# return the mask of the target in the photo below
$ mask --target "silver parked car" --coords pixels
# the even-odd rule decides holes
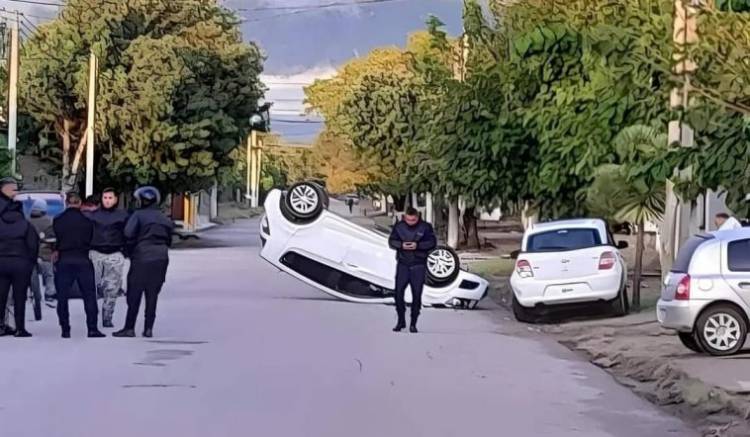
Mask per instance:
[[[734,354],[741,350],[746,339],[750,317],[750,227],[698,235],[688,240],[680,250],[673,266],[663,284],[661,298],[657,305],[657,318],[663,327],[677,330],[682,343],[691,350],[718,356]]]

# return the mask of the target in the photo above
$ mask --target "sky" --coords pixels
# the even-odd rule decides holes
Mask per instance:
[[[438,16],[446,25],[446,29],[452,36],[461,32],[462,0],[221,0],[224,5],[236,11],[243,18],[242,29],[244,39],[257,43],[267,56],[263,78],[269,89],[266,96],[266,101],[273,101],[272,126],[289,142],[310,143],[320,130],[322,123],[313,117],[308,123],[307,117],[299,115],[304,111],[302,102],[303,94],[302,87],[316,78],[325,78],[335,74],[336,68],[352,58],[366,55],[373,48],[390,45],[403,46],[409,34],[424,28],[424,23],[430,14]],[[0,0],[0,6],[37,16],[28,18],[37,24],[56,14],[58,7],[27,4],[10,0]],[[46,0],[54,4],[63,0]]]

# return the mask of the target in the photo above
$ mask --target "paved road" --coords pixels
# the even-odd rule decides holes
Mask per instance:
[[[541,337],[519,334],[526,331],[496,311],[425,310],[421,334],[392,334],[393,308],[377,305],[359,305],[333,301],[259,261],[255,227],[238,226],[235,231],[219,230],[204,240],[209,248],[174,250],[168,285],[164,291],[156,328],[157,339],[83,339],[82,304],[74,301],[74,339],[60,339],[50,310],[43,322],[29,325],[36,336],[28,340],[0,338],[0,437],[151,437],[298,436],[302,437],[467,436],[555,436],[638,437],[694,436],[682,423],[658,411],[617,384],[608,375]],[[234,234],[247,238],[245,247],[213,248]],[[116,313],[120,323],[124,315],[122,302]]]

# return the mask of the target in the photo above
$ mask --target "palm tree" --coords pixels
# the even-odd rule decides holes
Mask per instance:
[[[596,172],[594,181],[588,191],[587,201],[592,209],[602,211],[619,220],[634,223],[637,227],[637,236],[635,265],[633,275],[633,309],[640,310],[640,293],[642,277],[642,264],[644,247],[645,223],[661,220],[664,213],[666,198],[665,179],[654,175],[650,172],[637,171],[647,163],[658,158],[666,149],[668,144],[666,135],[660,133],[657,129],[642,125],[635,125],[623,129],[615,138],[613,143],[620,164],[609,164],[601,166]]]

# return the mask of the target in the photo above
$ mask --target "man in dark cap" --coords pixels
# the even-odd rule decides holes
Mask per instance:
[[[112,335],[116,337],[134,337],[136,321],[142,297],[145,293],[145,319],[143,336],[149,338],[153,336],[158,296],[164,283],[169,262],[168,251],[171,245],[174,225],[159,209],[160,197],[158,190],[153,187],[142,187],[133,194],[140,206],[129,218],[124,231],[131,263],[127,279],[127,300],[128,306],[125,327]]]
[[[18,183],[12,178],[0,179],[0,335],[14,335],[18,337],[31,337],[30,333],[25,329],[25,316],[26,298],[31,279],[31,275],[38,256],[39,248],[39,237],[34,227],[29,223],[24,214],[22,204],[14,200],[18,190]],[[5,313],[11,287],[13,291],[14,313],[16,329],[11,329],[5,325]]]
[[[55,280],[58,297],[57,312],[63,338],[71,338],[68,303],[73,285],[77,284],[84,302],[88,332],[88,338],[100,338],[106,336],[98,330],[98,310],[96,296],[94,269],[89,254],[94,228],[94,224],[81,213],[82,199],[77,193],[68,193],[67,198],[68,209],[55,219],[53,226],[56,237],[56,265]]]

